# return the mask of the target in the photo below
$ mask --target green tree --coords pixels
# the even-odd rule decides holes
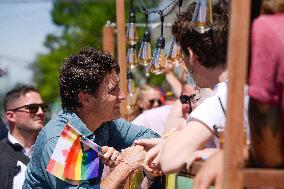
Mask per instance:
[[[53,5],[52,16],[53,22],[62,29],[60,34],[49,34],[46,38],[44,45],[49,50],[48,54],[43,54],[39,55],[33,64],[34,78],[36,85],[45,100],[49,103],[53,103],[59,97],[58,83],[57,85],[59,69],[64,60],[64,58],[70,56],[72,53],[77,52],[84,46],[91,46],[101,48],[102,40],[102,29],[107,20],[115,21],[115,0],[100,1],[67,1],[63,0],[61,1],[54,1]]]
[[[65,58],[78,51],[84,46],[89,46],[101,48],[102,44],[102,30],[108,19],[109,20],[115,22],[116,20],[116,0],[111,0],[58,0],[53,2],[52,19],[54,24],[61,28],[60,34],[51,34],[47,35],[44,44],[48,50],[48,54],[42,54],[38,55],[35,62],[33,63],[32,68],[34,72],[34,81],[42,96],[47,103],[53,103],[59,100],[59,96],[58,77],[61,64],[63,63]],[[164,76],[152,76],[148,82],[159,87],[164,80]],[[137,1],[134,0],[134,7],[136,11],[136,22],[143,23],[145,19],[144,15],[139,12]],[[152,8],[156,7],[160,0],[143,0],[145,5]],[[128,16],[130,0],[125,0],[125,19],[128,23]],[[140,39],[142,38],[145,28],[139,30]]]

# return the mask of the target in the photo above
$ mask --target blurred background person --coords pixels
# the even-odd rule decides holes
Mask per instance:
[[[146,110],[148,110],[154,108],[159,107],[164,104],[162,103],[163,98],[162,94],[160,90],[150,86],[150,85],[145,84],[138,88],[137,88],[131,97],[131,99],[128,99],[128,108],[127,106],[128,112],[128,119],[129,121],[133,121],[135,119]]]
[[[162,94],[161,96],[161,92],[157,89],[145,84],[140,87],[138,98],[138,102],[137,100],[138,105],[142,112],[145,110],[161,106],[163,103],[161,100]]]
[[[38,91],[32,86],[23,85],[13,89],[6,93],[4,97],[4,107],[5,115],[9,128],[8,137],[1,140],[0,145],[0,178],[1,188],[22,188],[23,183],[28,162],[32,152],[35,141],[40,131],[43,127],[45,119],[45,113],[47,110],[47,106],[43,101]]]
[[[284,161],[284,150],[283,146],[284,142],[284,99],[283,101],[284,93],[284,54],[284,27],[282,23],[284,22],[284,0],[263,0],[262,2],[261,15],[253,22],[251,34],[251,66],[249,80],[249,94],[250,98],[249,105],[249,120],[251,131],[251,141],[252,147],[250,151],[254,166],[261,167],[283,167]]]

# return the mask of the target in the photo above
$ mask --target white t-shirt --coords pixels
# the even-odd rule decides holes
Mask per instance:
[[[136,125],[141,126],[148,128],[161,135],[163,133],[167,118],[170,112],[172,105],[166,105],[159,107],[148,110],[144,110],[143,113],[142,113],[131,122],[132,123]]]
[[[214,88],[214,94],[211,96],[205,99],[200,105],[196,107],[190,115],[188,121],[192,120],[193,119],[198,120],[203,123],[214,133],[213,125],[214,127],[214,125],[218,127],[225,127],[226,115],[225,115],[227,107],[228,82],[226,81],[224,82],[218,83]],[[249,129],[247,111],[248,113],[248,88],[249,87],[245,86],[244,93],[244,127],[246,128],[247,132],[247,138],[249,135]],[[219,146],[219,141],[217,137],[215,135],[215,141],[217,146]]]

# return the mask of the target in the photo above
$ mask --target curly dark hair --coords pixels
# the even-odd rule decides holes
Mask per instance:
[[[90,47],[86,47],[78,53],[66,59],[60,70],[59,83],[60,93],[62,105],[62,108],[66,110],[75,110],[74,107],[80,107],[81,105],[79,101],[78,96],[80,92],[86,92],[90,94],[96,94],[99,87],[106,75],[110,73],[114,68],[117,74],[120,70],[118,64],[112,57],[109,53]]]
[[[34,92],[39,93],[38,89],[37,91],[32,85],[19,84],[21,85],[18,85],[14,88],[7,92],[4,97],[3,103],[3,107],[5,112],[8,111],[7,108],[9,103],[14,101],[24,95],[29,92]]]
[[[196,3],[192,3],[185,12],[179,15],[172,28],[172,33],[174,36],[176,41],[181,47],[184,52],[189,56],[188,46],[197,55],[200,62],[203,66],[210,68],[214,68],[221,65],[226,67],[227,40],[228,32],[229,21],[229,17],[228,5],[223,1],[221,1],[212,7],[213,17],[213,23],[211,29],[207,32],[201,34],[194,30],[191,26],[191,22],[193,15]]]

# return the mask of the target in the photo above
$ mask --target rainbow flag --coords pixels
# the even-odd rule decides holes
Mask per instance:
[[[98,176],[99,164],[99,159],[98,154],[95,150],[91,149],[86,149],[86,147],[82,147],[81,141],[81,137],[77,137],[77,138],[73,144],[66,160],[66,162],[63,176],[68,179],[71,180],[77,180],[75,181],[81,180],[85,180],[93,178]]]
[[[67,123],[60,136],[58,140],[50,160],[48,164],[46,169],[48,172],[62,180],[67,181],[73,183],[78,183],[77,181],[85,180],[93,178],[98,176],[99,164],[99,159],[98,154],[101,150],[101,147],[85,137],[76,129],[69,123]]]

